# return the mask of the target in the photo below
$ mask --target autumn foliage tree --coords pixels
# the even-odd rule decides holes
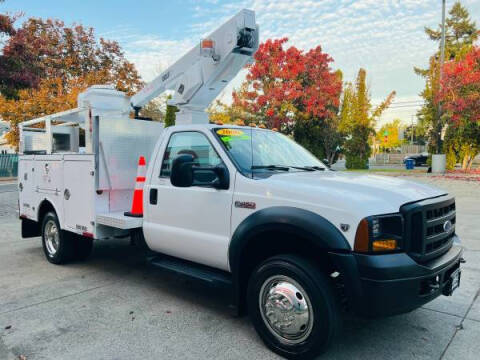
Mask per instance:
[[[10,73],[0,73],[1,78],[0,116],[11,123],[11,131],[7,135],[7,139],[14,145],[18,144],[17,124],[23,121],[76,107],[77,95],[93,84],[113,84],[115,88],[130,95],[136,92],[143,83],[133,64],[127,61],[118,43],[101,38],[97,41],[93,29],[77,25],[70,27],[58,20],[30,18],[19,28],[12,31],[4,46],[0,63],[11,70]],[[13,81],[15,72],[27,74],[24,82]],[[13,70],[4,64],[14,64]]]
[[[462,161],[462,168],[466,170],[471,168],[474,158],[480,151],[480,47],[473,47],[463,58],[447,62],[444,67],[444,76],[436,100],[440,102],[443,108],[446,113],[446,117],[449,127],[447,131],[447,141],[453,136],[453,150],[457,152]]]
[[[449,149],[452,145],[451,142],[444,145],[442,139],[442,134],[447,122],[446,116],[441,116],[441,110],[435,100],[438,96],[440,88],[440,48],[430,58],[428,69],[414,68],[415,72],[425,79],[425,88],[420,94],[424,99],[424,104],[417,115],[420,121],[420,128],[425,129],[425,132],[429,139],[429,149],[431,153],[440,153],[445,150],[448,156]],[[474,21],[470,17],[468,10],[457,0],[449,11],[446,19],[445,34],[445,58],[448,61],[453,61],[461,59],[472,47],[479,36],[479,32]],[[435,29],[426,27],[425,32],[430,39],[440,44],[441,38],[441,27],[440,25]],[[454,139],[453,127],[448,130],[450,139]]]
[[[14,98],[17,94],[18,90],[31,87],[38,85],[39,77],[39,69],[42,63],[42,57],[47,54],[44,50],[43,42],[39,40],[31,42],[26,42],[25,33],[20,29],[15,29],[14,24],[19,15],[13,16],[6,14],[0,14],[0,35],[6,42],[0,55],[0,91],[2,95],[8,98]]]
[[[371,154],[371,150],[370,141],[375,134],[374,127],[378,119],[384,111],[388,108],[396,94],[393,90],[382,103],[375,107],[372,106],[369,92],[366,81],[367,74],[365,69],[360,69],[356,79],[355,84],[347,83],[344,89],[340,113],[340,130],[346,137],[344,148],[346,159],[346,167],[349,169],[364,169],[368,168],[368,160]]]
[[[255,62],[249,67],[246,82],[241,89],[233,93],[233,106],[241,109],[248,114],[249,119],[271,128],[277,128],[285,133],[293,135],[295,139],[319,157],[332,157],[339,142],[332,144],[331,140],[336,130],[336,126],[329,126],[336,118],[339,105],[339,98],[342,85],[341,74],[333,71],[330,67],[332,59],[329,55],[323,52],[320,46],[305,52],[292,46],[285,49],[287,38],[274,40],[270,39],[260,45],[255,55]]]

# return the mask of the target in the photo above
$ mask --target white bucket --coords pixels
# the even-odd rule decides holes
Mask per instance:
[[[446,170],[446,155],[444,154],[436,154],[432,155],[432,173],[440,174],[444,174]]]

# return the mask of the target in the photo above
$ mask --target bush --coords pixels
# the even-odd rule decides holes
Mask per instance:
[[[346,155],[346,165],[345,165],[347,169],[368,169],[368,158],[366,159],[360,156],[352,155]]]
[[[448,148],[446,154],[446,169],[449,170],[454,170],[457,162],[456,155],[455,151],[451,148]]]

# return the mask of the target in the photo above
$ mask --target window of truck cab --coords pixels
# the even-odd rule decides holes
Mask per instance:
[[[287,136],[275,131],[257,128],[243,127],[234,128],[224,127],[219,127],[212,130],[215,136],[219,141],[234,164],[237,168],[244,176],[252,178],[264,178],[280,172],[273,169],[258,169],[258,167],[274,165],[280,167],[284,166],[289,167],[289,171],[303,171],[294,168],[297,167],[318,167],[326,170],[326,166],[312,154]]]
[[[171,134],[164,152],[161,166],[160,175],[161,178],[169,177],[173,160],[178,156],[184,154],[192,155],[196,163],[200,166],[216,166],[222,163],[221,159],[206,135],[198,131],[182,131],[180,132],[175,132]]]

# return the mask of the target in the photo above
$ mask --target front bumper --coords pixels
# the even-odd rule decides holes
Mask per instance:
[[[387,316],[411,311],[431,301],[448,290],[450,283],[450,275],[459,268],[464,248],[458,245],[453,245],[448,252],[437,258],[423,264],[418,263],[405,253],[378,255],[344,254],[332,253],[332,259],[341,271],[349,306],[357,314],[368,317]]]

